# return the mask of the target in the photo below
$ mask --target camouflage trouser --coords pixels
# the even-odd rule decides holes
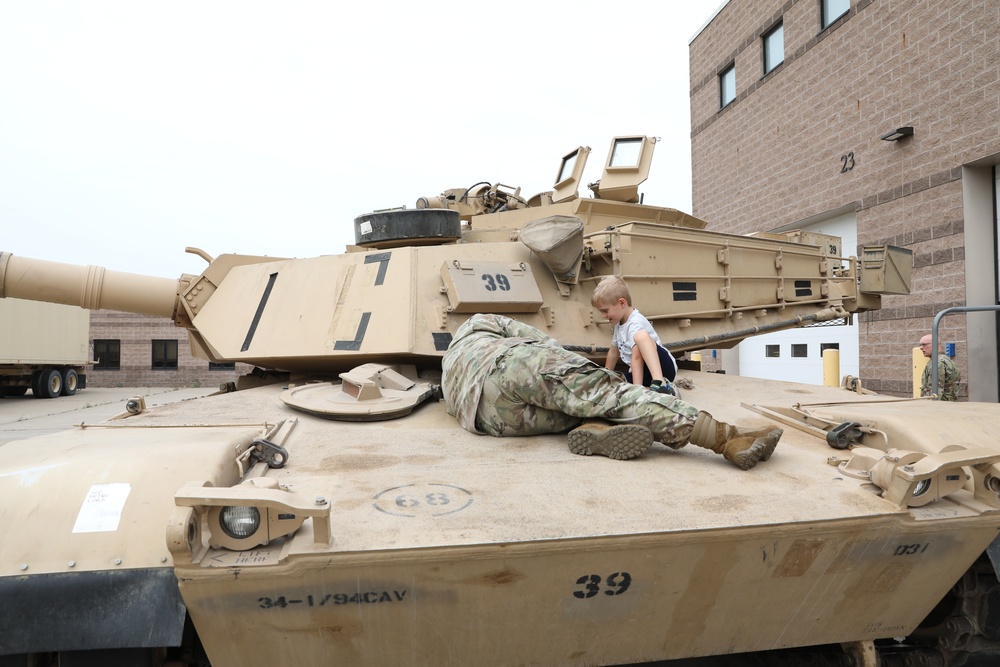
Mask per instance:
[[[565,431],[576,426],[585,418],[601,418],[612,422],[639,424],[649,427],[656,441],[671,445],[683,444],[689,438],[698,409],[672,396],[656,393],[640,386],[624,382],[619,376],[571,352],[542,345],[525,343],[511,347],[497,360],[496,369],[486,378],[476,416],[476,429],[494,436],[521,436]]]

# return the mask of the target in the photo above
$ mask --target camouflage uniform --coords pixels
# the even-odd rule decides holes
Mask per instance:
[[[938,355],[938,395],[940,400],[947,401],[958,401],[960,374],[954,362],[950,357],[943,355]],[[932,358],[928,358],[927,362],[923,370],[921,385],[921,396],[930,396],[932,392]]]
[[[674,447],[688,442],[698,409],[672,396],[653,392],[643,387],[625,382],[620,376],[562,347],[534,327],[501,315],[479,314],[472,317],[459,328],[443,359],[442,389],[448,410],[466,430],[498,436],[518,436],[564,432],[578,425],[584,418],[599,418],[618,423],[639,424],[649,428],[655,440]]]

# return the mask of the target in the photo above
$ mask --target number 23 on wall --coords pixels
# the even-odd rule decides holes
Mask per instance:
[[[852,150],[846,154],[840,157],[841,166],[840,173],[845,173],[853,169],[855,165],[855,156]]]

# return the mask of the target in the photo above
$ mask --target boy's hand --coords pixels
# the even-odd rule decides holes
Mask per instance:
[[[681,396],[679,392],[668,380],[665,379],[661,380],[654,380],[651,382],[650,389],[655,392],[674,396],[678,398]]]

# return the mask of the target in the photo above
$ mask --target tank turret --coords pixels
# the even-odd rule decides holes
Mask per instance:
[[[139,396],[114,420],[4,445],[0,465],[0,534],[0,586],[0,664],[140,664],[226,667],[286,664],[461,665],[483,660],[505,664],[618,665],[709,656],[737,664],[762,651],[764,661],[867,665],[905,655],[906,664],[968,664],[1000,654],[1000,633],[991,605],[998,583],[988,553],[1000,550],[1000,405],[899,399],[830,387],[679,369],[685,400],[726,424],[786,429],[764,465],[749,471],[717,466],[719,456],[657,446],[627,462],[573,455],[563,433],[497,439],[462,430],[439,397],[442,358],[462,324],[476,313],[498,313],[528,323],[573,351],[603,362],[612,331],[590,300],[602,277],[620,275],[672,353],[730,346],[763,332],[841,321],[881,305],[881,296],[909,291],[911,257],[906,249],[866,245],[856,257],[835,237],[801,231],[743,236],[713,232],[689,214],[645,203],[639,188],[646,178],[656,142],[647,136],[614,139],[601,178],[579,193],[589,148],[581,146],[562,157],[551,190],[531,195],[503,182],[481,182],[418,198],[414,208],[376,210],[355,217],[355,243],[342,254],[301,259],[194,252],[207,261],[202,274],[155,278],[0,254],[0,296],[164,316],[186,330],[196,356],[251,364],[262,372],[210,397],[148,409]]]
[[[676,354],[707,347],[729,347],[754,334],[842,319],[880,305],[880,294],[908,292],[909,251],[885,246],[865,249],[863,258],[842,257],[839,239],[804,234],[740,236],[705,231],[706,223],[677,210],[636,203],[632,191],[646,178],[655,142],[649,137],[621,137],[614,140],[605,173],[590,198],[580,198],[575,188],[590,149],[581,147],[564,158],[553,192],[531,198],[533,205],[498,186],[479,185],[417,200],[418,208],[368,213],[355,219],[357,243],[347,253],[299,260],[226,254],[215,259],[189,248],[210,262],[203,274],[171,280],[126,274],[93,267],[78,267],[0,254],[0,295],[170,317],[189,332],[195,354],[212,361],[230,361],[301,373],[334,373],[372,362],[435,367],[458,326],[473,313],[490,312],[516,316],[584,355],[602,359],[608,347],[609,328],[589,302],[594,285],[605,275],[621,275],[668,348]]]
[[[417,208],[366,213],[355,219],[357,245],[344,254],[301,259],[224,255],[214,259],[200,250],[188,249],[210,262],[203,274],[173,280],[125,274],[95,267],[78,267],[0,254],[0,295],[163,316],[188,330],[193,353],[212,362],[243,362],[263,369],[337,379],[340,373],[374,364],[436,369],[457,328],[473,313],[488,312],[513,316],[545,332],[566,347],[598,361],[605,359],[611,329],[590,303],[594,286],[604,275],[622,275],[666,346],[675,354],[708,347],[728,348],[749,336],[822,322],[845,321],[855,313],[880,306],[879,293],[908,291],[909,251],[885,246],[866,249],[863,263],[855,257],[841,257],[839,238],[797,235],[736,236],[705,231],[706,223],[674,209],[638,204],[637,188],[649,171],[655,140],[642,136],[615,138],[602,179],[591,187],[594,198],[580,198],[576,186],[590,150],[582,146],[563,158],[553,191],[524,200],[507,186],[482,184],[417,200]],[[328,415],[335,418],[359,418],[358,400],[334,401]],[[303,406],[301,390],[291,404],[315,413],[328,397],[322,395]],[[360,413],[385,418],[407,412],[374,408],[370,401]],[[886,280],[887,268],[904,271],[894,286]],[[423,386],[408,403],[434,395]]]

